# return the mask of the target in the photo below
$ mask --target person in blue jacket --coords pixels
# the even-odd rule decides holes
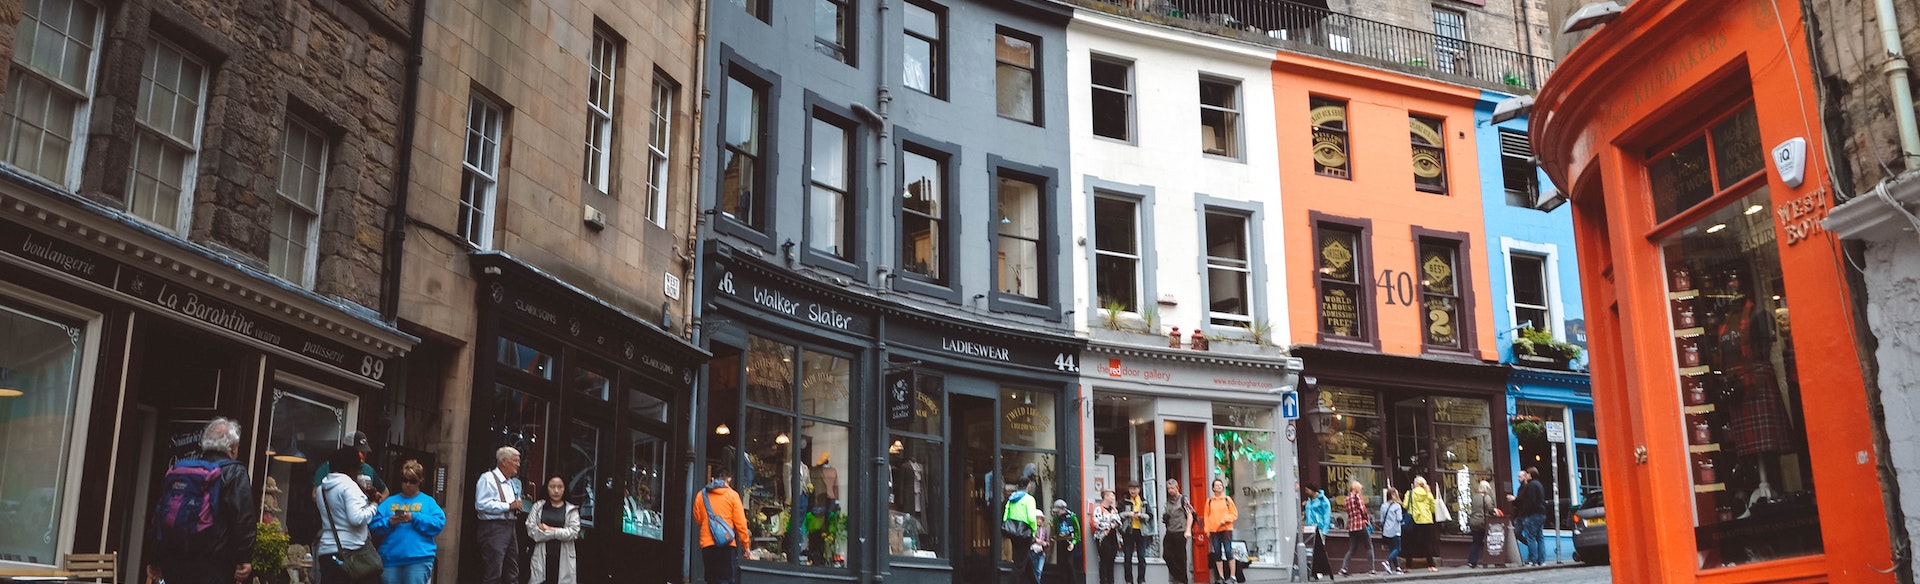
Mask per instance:
[[[1330,502],[1324,491],[1309,483],[1303,490],[1304,507],[1303,520],[1304,525],[1315,527],[1315,532],[1308,537],[1312,556],[1311,565],[1308,570],[1310,580],[1317,580],[1318,574],[1327,574],[1331,580],[1333,572],[1330,566],[1325,549],[1325,534],[1331,529],[1331,509]]]
[[[385,538],[378,548],[385,567],[382,577],[384,584],[428,584],[431,580],[437,548],[435,539],[447,523],[445,512],[431,496],[420,491],[425,478],[423,466],[417,460],[408,460],[401,467],[401,492],[382,501],[371,525],[372,532]]]

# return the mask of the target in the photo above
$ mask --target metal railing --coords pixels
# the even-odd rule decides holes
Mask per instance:
[[[1460,78],[1513,93],[1529,93],[1537,89],[1554,66],[1554,60],[1348,15],[1284,0],[1067,0],[1071,3],[1113,14],[1239,38],[1333,58],[1393,66],[1398,69],[1442,79]]]

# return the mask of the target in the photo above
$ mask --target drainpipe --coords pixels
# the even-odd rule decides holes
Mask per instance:
[[[882,195],[873,200],[886,202],[875,209],[889,209],[898,199],[898,195],[887,195],[892,176],[888,171],[891,163],[892,139],[890,116],[891,102],[890,75],[897,79],[901,72],[888,61],[890,43],[883,40],[900,37],[888,29],[891,0],[880,0],[876,2],[882,41],[871,43],[875,46],[877,115],[868,116],[869,112],[860,112],[867,122],[879,126],[876,165],[876,180],[871,182]],[[863,554],[868,556],[862,579],[865,584],[881,584],[888,575],[881,569],[883,554]],[[877,453],[870,462],[873,470],[870,485],[876,493],[885,488],[884,481],[890,464],[884,451]],[[884,513],[870,513],[869,533],[885,533],[886,525]],[[889,364],[886,344],[882,341],[878,367],[883,378]],[[877,273],[875,282],[882,292],[888,287],[890,273]],[[867,213],[868,226],[889,224],[872,218],[874,213]],[[885,338],[886,319],[882,318],[877,333],[881,339]],[[871,505],[877,511],[884,508],[876,502]],[[861,543],[865,544],[870,539],[862,536]]]
[[[397,323],[404,241],[406,237],[407,208],[410,197],[410,180],[417,113],[418,86],[423,61],[425,8],[427,0],[414,0],[408,25],[412,46],[406,65],[401,112],[403,117],[397,150],[400,154],[395,173],[395,198],[388,214],[388,228],[382,265],[382,286],[380,314],[383,321],[389,324]]]
[[[1528,80],[1529,86],[1537,92],[1540,84],[1536,65],[1538,61],[1533,43],[1531,17],[1528,5],[1532,0],[1515,0],[1520,8],[1521,19],[1520,24],[1520,33],[1525,42]]]
[[[1893,93],[1894,103],[1893,109],[1898,125],[1904,166],[1905,170],[1916,170],[1916,163],[1920,163],[1920,127],[1916,127],[1915,105],[1907,76],[1909,65],[1904,55],[1896,14],[1892,0],[1875,0],[1876,15],[1887,58],[1881,68]]]
[[[695,40],[697,48],[694,70],[691,122],[692,131],[689,161],[692,201],[687,220],[687,236],[683,256],[683,293],[689,294],[687,330],[691,343],[697,347],[703,344],[702,319],[704,299],[702,244],[711,231],[700,193],[703,180],[704,109],[708,93],[706,86],[710,15],[707,2],[696,2],[696,23]],[[706,411],[708,407],[706,385],[709,378],[703,364],[701,373],[697,376],[698,384],[691,398],[693,411],[687,432],[689,459],[682,479],[686,489],[686,498],[681,502],[690,509],[696,495],[704,486],[705,473],[700,471],[706,452],[703,439],[707,422]],[[680,572],[683,576],[683,583],[692,581],[692,552],[680,557]],[[688,522],[683,528],[683,541],[698,543],[699,527]]]

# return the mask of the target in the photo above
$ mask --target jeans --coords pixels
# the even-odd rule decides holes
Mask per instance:
[[[1472,530],[1472,536],[1473,540],[1470,549],[1468,561],[1469,566],[1478,566],[1481,553],[1485,549],[1488,538],[1488,531],[1486,527],[1479,527]]]
[[[1525,561],[1534,564],[1544,564],[1543,524],[1546,516],[1537,514],[1521,518],[1521,530],[1519,535],[1525,547]]]
[[[702,547],[702,554],[705,580],[710,584],[733,584],[738,581],[739,563],[742,553],[738,547],[731,545],[722,546],[716,545]]]
[[[482,567],[482,584],[520,584],[521,578],[519,544],[516,532],[521,523],[510,519],[501,520],[480,520],[477,529]]]
[[[1371,529],[1349,531],[1348,536],[1349,544],[1340,567],[1342,573],[1347,573],[1348,563],[1353,556],[1356,547],[1364,546],[1367,552],[1368,560],[1366,565],[1369,572],[1373,572],[1373,566],[1377,560],[1371,538]]]
[[[1145,548],[1150,536],[1143,533],[1136,533],[1128,536],[1123,533],[1120,537],[1122,556],[1121,572],[1123,578],[1127,584],[1144,584],[1146,580]]]
[[[404,565],[387,565],[382,574],[382,584],[430,584],[434,565],[433,559],[424,562]]]
[[[1115,558],[1118,551],[1120,537],[1117,532],[1110,532],[1107,536],[1096,540],[1095,545],[1098,556],[1098,583],[1103,584],[1114,584],[1114,570]]]
[[[1011,546],[1015,580],[1015,584],[1039,584],[1044,567],[1045,559],[1045,551],[1032,552],[1033,539],[1015,538],[1007,538],[1007,543]]]
[[[1398,568],[1398,563],[1399,555],[1402,550],[1403,536],[1398,535],[1384,538],[1390,543],[1390,551],[1385,560],[1391,566]]]
[[[1187,564],[1189,554],[1188,539],[1183,532],[1170,532],[1163,537],[1162,554],[1169,572],[1169,583],[1174,584],[1187,584],[1189,580],[1189,570]]]

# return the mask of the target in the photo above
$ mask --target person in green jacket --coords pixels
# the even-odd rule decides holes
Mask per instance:
[[[1057,546],[1055,553],[1060,554],[1061,562],[1067,572],[1067,581],[1074,581],[1083,569],[1082,559],[1084,552],[1078,547],[1082,541],[1082,529],[1080,520],[1065,500],[1056,499],[1053,504],[1053,528],[1051,538],[1053,545]]]
[[[1009,496],[1003,514],[1003,522],[1011,520],[1027,524],[1032,537],[1023,538],[1009,535],[1007,541],[1013,553],[1013,563],[1023,576],[1021,580],[1024,584],[1039,584],[1044,561],[1045,533],[1045,514],[1040,510],[1027,490],[1028,480],[1023,480]]]

